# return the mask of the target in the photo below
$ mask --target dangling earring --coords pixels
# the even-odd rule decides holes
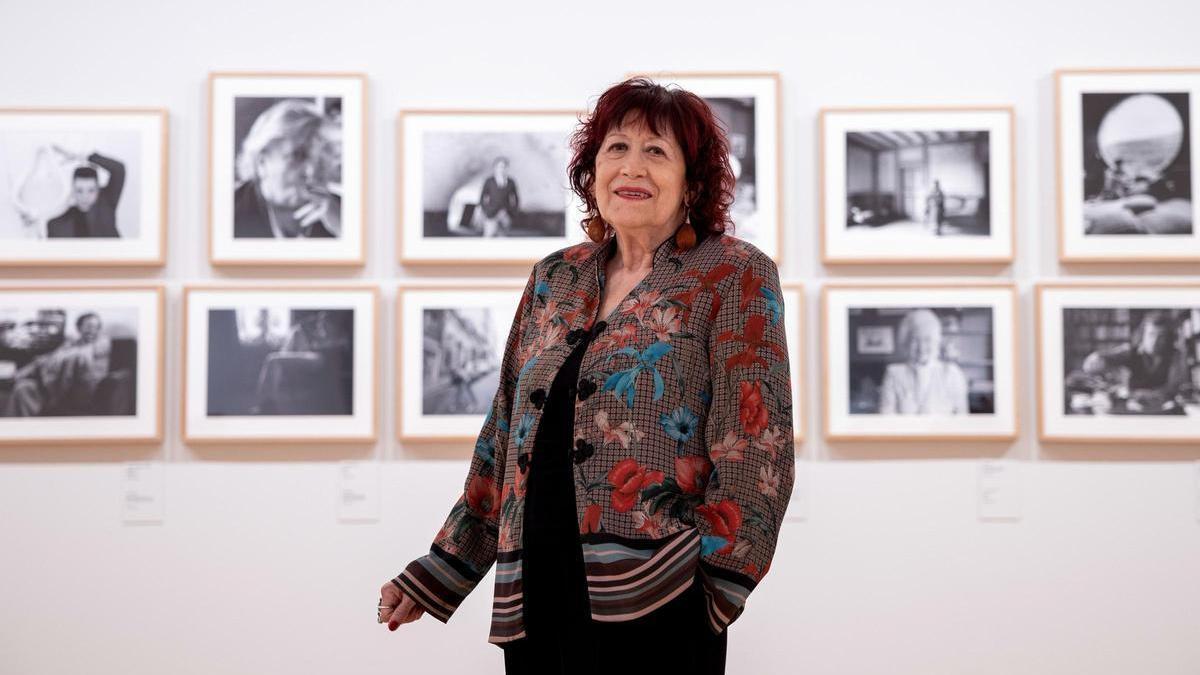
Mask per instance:
[[[695,230],[690,221],[690,206],[686,206],[685,220],[675,233],[675,242],[677,247],[682,250],[687,250],[696,244],[697,235]]]
[[[594,242],[599,243],[603,241],[607,233],[607,227],[602,217],[597,214],[590,217],[586,222],[586,231],[589,238]]]

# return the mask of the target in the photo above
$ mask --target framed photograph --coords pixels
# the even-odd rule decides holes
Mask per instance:
[[[804,364],[805,351],[804,346],[805,306],[804,287],[799,281],[783,281],[780,286],[783,296],[784,316],[792,390],[793,416],[793,430],[796,443],[802,442],[805,434],[806,408],[807,402],[805,395]]]
[[[501,360],[524,285],[504,282],[478,285],[401,286],[398,290],[396,314],[397,356],[397,427],[399,440],[407,442],[475,440],[499,388]]]
[[[825,432],[829,440],[1012,440],[1017,434],[1015,351],[1016,337],[1016,289],[1012,284],[988,283],[954,285],[828,285],[823,289]]]
[[[935,108],[842,108],[821,110],[819,121],[821,184],[822,259],[825,264],[898,263],[1011,263],[1015,245],[1014,210],[1014,116],[1012,107],[939,107]]]
[[[1060,260],[1064,262],[1200,261],[1200,234],[1197,230],[1194,194],[1200,187],[1200,177],[1194,164],[1199,148],[1195,132],[1200,79],[1199,69],[1060,70],[1056,72],[1057,150]]]
[[[365,220],[366,76],[361,74],[251,73],[211,73],[209,80],[209,168],[210,260],[213,265],[363,265],[366,239]]]
[[[0,108],[0,186],[0,255],[1,265],[86,266],[110,265],[161,266],[165,260],[166,239],[168,115],[164,109],[24,109]]]
[[[163,313],[163,290],[160,286],[132,287],[53,287],[0,287],[0,445],[154,443],[162,441]]]
[[[400,112],[398,124],[399,162],[398,251],[401,264],[530,264],[559,249],[584,240],[582,205],[568,186],[567,167],[571,156],[569,141],[582,113],[571,111],[408,110]]]
[[[633,73],[628,76],[644,76],[666,86],[676,85],[705,99],[726,129],[730,146],[730,161],[736,177],[735,197],[730,214],[734,223],[733,235],[748,241],[778,262],[782,262],[783,236],[781,79],[777,72],[716,73],[696,72],[654,72],[650,73]]]
[[[1046,283],[1037,284],[1039,437],[1043,442],[1130,443],[1179,443],[1200,441],[1200,282],[1170,284]]]
[[[185,338],[183,432],[186,442],[373,442],[377,435],[377,318],[378,290],[373,287],[196,287],[184,287]]]

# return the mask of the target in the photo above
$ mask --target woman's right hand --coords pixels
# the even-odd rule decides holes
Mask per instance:
[[[381,600],[379,605],[395,607],[390,613],[385,609],[379,609],[379,623],[387,622],[389,631],[394,631],[402,624],[418,620],[424,613],[423,608],[414,601],[389,580],[382,587],[380,593]]]

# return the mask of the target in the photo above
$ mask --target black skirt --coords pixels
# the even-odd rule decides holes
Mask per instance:
[[[697,579],[680,595],[645,616],[622,622],[601,622],[591,619],[575,503],[572,453],[576,388],[580,361],[593,334],[585,333],[557,374],[545,399],[541,425],[535,438],[526,487],[522,568],[525,637],[504,644],[506,675],[614,675],[636,675],[668,672],[695,675],[724,675],[727,631],[715,636],[708,627],[704,594]]]

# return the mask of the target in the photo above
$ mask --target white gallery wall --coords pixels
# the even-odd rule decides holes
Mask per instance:
[[[399,280],[525,277],[528,268],[406,269],[396,264],[396,113],[403,108],[579,108],[629,70],[780,71],[782,79],[785,236],[781,276],[807,284],[805,347],[807,440],[797,450],[810,466],[800,488],[808,518],[785,522],[775,563],[730,633],[729,674],[989,673],[1200,674],[1200,447],[1040,446],[1035,425],[1032,283],[1048,278],[1171,279],[1200,274],[1198,265],[1062,267],[1056,253],[1052,71],[1059,67],[1200,66],[1200,4],[1184,0],[1019,2],[571,3],[550,1],[498,3],[238,2],[0,2],[0,106],[155,106],[170,110],[168,263],[161,270],[0,269],[0,285],[118,280],[164,282],[168,289],[164,444],[151,447],[0,447],[0,673],[500,673],[502,651],[486,643],[492,577],[485,579],[446,626],[427,618],[391,634],[373,622],[378,587],[428,547],[464,478],[469,447],[401,445],[395,439],[393,301]],[[188,447],[179,437],[182,284],[250,280],[366,281],[383,287],[379,443],[370,447]],[[824,443],[820,426],[819,284],[827,279],[1013,279],[1020,289],[1020,438],[1008,444]],[[944,266],[937,269],[823,268],[817,248],[816,112],[823,106],[1012,104],[1016,112],[1018,254],[1012,266]],[[206,257],[207,75],[213,70],[362,71],[368,79],[368,261],[362,269],[220,270]],[[120,497],[127,462],[159,462],[163,465],[165,510],[161,524],[123,525]],[[338,521],[338,469],[345,460],[380,462],[380,520],[353,524]],[[1017,467],[1020,519],[982,522],[978,516],[980,466],[991,459]]]

